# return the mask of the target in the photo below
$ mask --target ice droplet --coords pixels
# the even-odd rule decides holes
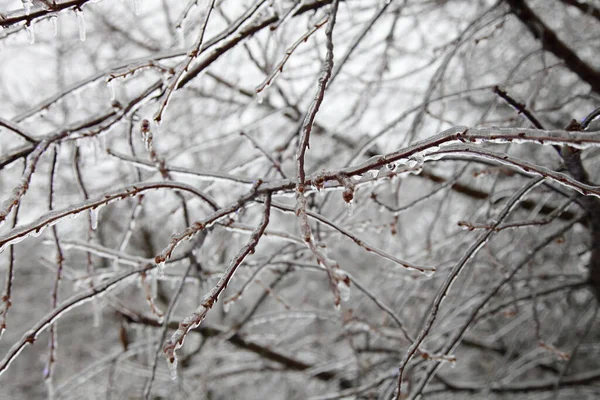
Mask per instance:
[[[337,287],[340,293],[341,300],[345,302],[349,300],[350,298],[350,288],[346,282],[342,280],[338,280]]]
[[[164,261],[157,264],[157,276],[158,278],[162,278],[164,277],[164,273],[165,263]]]
[[[257,101],[259,105],[263,104],[264,98],[264,94],[263,96],[262,92],[260,92],[256,94]]]
[[[107,80],[107,87],[109,90],[110,96],[110,100],[112,101],[116,100],[116,86],[115,79],[109,79],[111,80]]]
[[[349,217],[351,217],[352,216],[354,212],[354,208],[353,203],[352,201],[346,203],[346,212]]]
[[[31,23],[26,25],[26,30],[29,44],[31,45],[35,43],[35,32],[34,28],[33,23]]]
[[[22,0],[22,4],[25,11],[26,15],[29,15],[32,7],[33,7],[33,2],[32,4],[31,0]]]
[[[178,362],[177,357],[175,353],[173,353],[172,358],[172,360],[168,359],[167,361],[167,365],[170,372],[170,375],[172,380],[177,380],[178,376],[177,371],[177,366]]]
[[[53,36],[56,37],[58,33],[58,18],[56,15],[52,15],[50,18],[53,28]]]
[[[76,10],[75,13],[76,13],[78,29],[79,31],[79,38],[82,42],[86,40],[86,31],[85,22],[83,14],[84,13],[80,10]]]
[[[433,269],[426,269],[422,271],[422,272],[424,276],[429,278],[433,276],[435,274],[435,270]]]
[[[95,208],[90,210],[90,223],[92,231],[97,229],[98,221],[98,208]]]

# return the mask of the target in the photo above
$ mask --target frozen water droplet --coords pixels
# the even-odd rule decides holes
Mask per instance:
[[[342,280],[338,280],[337,287],[340,293],[341,300],[345,302],[349,300],[350,298],[350,288],[346,282]]]
[[[431,277],[435,274],[435,270],[433,269],[426,269],[422,271],[423,275],[424,275],[429,278],[430,277]]]
[[[116,88],[115,79],[109,79],[111,80],[107,80],[107,87],[109,90],[110,96],[110,100],[112,101],[116,100]]]
[[[53,28],[53,36],[56,37],[58,33],[58,18],[56,15],[52,15],[50,18]]]
[[[35,43],[35,30],[33,24],[34,23],[31,23],[26,25],[26,30],[28,38],[29,44],[31,45]]]
[[[259,105],[262,104],[263,104],[264,98],[264,94],[263,96],[262,92],[261,92],[256,94],[257,101]]]
[[[334,301],[334,307],[335,311],[339,311],[341,308],[341,304],[339,303],[335,303]]]
[[[86,28],[83,13],[81,10],[76,10],[75,13],[76,13],[78,29],[79,31],[79,37],[82,42],[86,40]]]
[[[98,225],[98,208],[95,208],[90,210],[90,220],[91,228],[92,230],[96,230]]]
[[[182,23],[182,25],[176,28],[179,40],[179,45],[183,48],[185,48],[186,41],[185,38],[185,31],[183,25]]]
[[[228,313],[230,311],[231,305],[234,302],[230,301],[225,301],[223,304],[223,311],[224,313]]]
[[[164,273],[165,263],[164,261],[157,264],[157,274],[158,278],[162,278],[164,277]]]
[[[346,212],[348,216],[352,216],[354,212],[354,208],[353,203],[351,200],[350,202],[346,203]]]
[[[25,11],[26,15],[29,15],[32,7],[33,7],[33,2],[32,4],[31,0],[22,0],[22,4]]]
[[[178,375],[177,370],[177,366],[178,362],[177,357],[175,353],[173,353],[173,359],[171,360],[167,360],[167,364],[170,372],[171,379],[173,380],[177,380]]]

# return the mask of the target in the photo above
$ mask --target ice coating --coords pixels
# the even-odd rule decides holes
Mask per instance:
[[[83,13],[80,9],[76,9],[75,11],[76,15],[80,41],[84,42],[86,39],[86,28],[85,21]]]

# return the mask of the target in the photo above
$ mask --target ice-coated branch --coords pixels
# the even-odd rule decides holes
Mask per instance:
[[[416,339],[411,345],[400,363],[395,397],[398,400],[402,400],[402,388],[403,374],[406,367],[425,339],[428,335],[437,317],[441,305],[447,296],[450,288],[469,260],[475,256],[481,248],[485,246],[495,231],[491,229],[482,233],[466,252],[454,266],[446,278],[436,295],[428,314],[427,318]],[[512,196],[500,213],[495,219],[494,225],[497,226],[501,224],[515,207],[518,203],[520,199],[542,182],[544,178],[537,178],[530,181]]]
[[[20,340],[13,345],[5,356],[0,362],[0,376],[7,370],[10,365],[24,349],[28,344],[33,344],[40,334],[50,327],[50,325],[60,318],[62,315],[71,310],[90,301],[100,295],[104,294],[128,278],[140,273],[154,268],[153,264],[146,265],[123,273],[114,278],[99,284],[92,288],[80,293],[74,295],[60,304],[50,312],[43,317],[31,328],[22,336]]]
[[[182,78],[194,60],[202,53],[204,42],[204,36],[209,19],[215,4],[215,0],[210,0],[206,13],[201,26],[199,36],[191,50],[187,54],[187,58],[177,68],[174,75],[170,79],[167,87],[160,101],[159,109],[155,114],[153,118],[157,123],[161,122],[163,114],[173,93],[176,89]]]
[[[333,67],[333,29],[335,25],[339,0],[334,0],[329,10],[328,23],[326,30],[326,43],[327,51],[318,82],[317,91],[302,123],[301,133],[295,157],[297,178],[296,187],[296,207],[295,212],[298,218],[304,242],[316,257],[319,263],[327,269],[329,278],[330,287],[334,295],[334,304],[336,308],[341,305],[340,286],[347,288],[350,282],[345,279],[341,279],[337,272],[341,271],[338,264],[329,258],[315,245],[310,225],[308,220],[306,207],[305,182],[306,175],[305,168],[305,153],[309,146],[311,132],[313,128],[315,119],[323,100],[328,80],[330,79]]]
[[[541,123],[525,105],[525,104],[519,102],[507,93],[507,91],[502,89],[498,86],[495,86],[493,90],[496,94],[504,100],[515,109],[518,113],[523,115],[526,119],[530,121],[533,126],[538,129],[545,129]]]
[[[88,3],[94,2],[96,0],[69,0],[62,2],[52,2],[54,3],[44,2],[46,6],[42,7],[37,7],[29,9],[22,9],[10,12],[3,18],[0,18],[0,27],[7,28],[23,22],[29,24],[36,19],[53,16],[59,13],[73,9],[79,9]]]
[[[25,170],[22,175],[20,183],[12,190],[12,194],[2,204],[0,211],[0,223],[1,225],[14,208],[19,205],[21,199],[26,193],[29,188],[32,176],[36,169],[38,163],[41,157],[48,148],[52,142],[51,140],[44,140],[35,146],[35,149],[27,161]],[[0,244],[0,248],[2,248],[2,244]]]
[[[53,225],[70,216],[74,216],[88,210],[95,210],[98,208],[120,200],[135,196],[145,191],[159,189],[172,189],[189,192],[201,198],[206,202],[214,209],[218,208],[215,202],[209,197],[195,188],[187,184],[168,181],[170,182],[148,182],[131,185],[125,187],[106,194],[101,197],[76,204],[66,208],[46,213],[31,223],[16,227],[0,237],[0,252],[8,245],[16,243],[30,236],[37,236],[46,228]]]
[[[415,264],[402,260],[397,257],[382,250],[355,235],[346,229],[322,215],[312,210],[306,210],[306,215],[324,225],[330,227],[351,240],[357,245],[367,251],[375,254],[385,259],[410,270],[419,272],[429,276],[435,272],[435,267],[415,265]],[[291,212],[296,212],[293,207],[283,204],[274,202],[273,207],[282,211]]]
[[[195,221],[193,224],[177,234],[172,235],[169,243],[159,254],[155,256],[155,260],[156,264],[160,264],[166,262],[171,256],[175,248],[185,239],[190,239],[199,232],[203,231],[222,218],[244,207],[247,202],[259,195],[258,190],[263,181],[255,181],[255,184],[251,190],[236,201],[228,205],[217,210],[200,221]]]
[[[28,142],[35,144],[38,142],[33,138],[20,127],[17,124],[7,120],[0,118],[0,127],[3,127],[15,133],[19,136],[24,139]]]
[[[260,84],[255,88],[256,93],[260,93],[271,85],[278,75],[282,73],[285,65],[288,60],[301,43],[306,42],[310,37],[310,36],[327,23],[329,17],[325,17],[325,18],[318,22],[306,32],[295,42],[286,50],[285,54],[280,62],[276,66],[271,74],[268,75],[261,84]]]
[[[169,340],[164,343],[163,350],[166,356],[171,369],[176,369],[177,358],[176,351],[182,346],[186,336],[189,331],[198,327],[205,318],[207,313],[214,305],[217,301],[220,294],[225,290],[238,268],[243,262],[248,255],[254,253],[255,249],[269,224],[271,207],[271,196],[267,195],[264,205],[264,210],[262,220],[251,236],[248,243],[242,248],[234,258],[217,283],[209,293],[205,295],[201,303],[193,314],[185,318],[179,323],[179,327]]]
[[[44,379],[48,388],[49,397],[52,397],[54,390],[54,385],[53,378],[56,359],[56,349],[58,340],[54,322],[49,327],[49,341],[48,345],[49,349],[48,359],[44,371]],[[56,250],[56,268],[55,279],[51,297],[51,308],[53,309],[57,307],[60,285],[64,264],[64,255],[57,231],[56,226],[52,226],[52,234]],[[53,156],[50,173],[49,186],[49,209],[51,212],[54,208],[54,193],[55,195],[54,184],[57,162],[58,150],[55,146],[53,150]]]
[[[582,182],[572,178],[565,174],[553,171],[548,168],[531,163],[527,161],[510,156],[504,153],[496,152],[479,147],[465,144],[466,145],[451,145],[442,147],[440,150],[429,154],[433,157],[459,153],[472,155],[475,157],[482,157],[517,168],[528,174],[541,176],[554,181],[564,186],[577,191],[585,196],[590,196],[600,197],[600,188]]]
[[[540,41],[544,49],[550,52],[563,61],[567,67],[574,73],[578,75],[580,79],[589,84],[594,92],[600,94],[600,72],[584,61],[564,42],[560,39],[551,27],[544,23],[541,19],[527,4],[525,0],[506,0],[512,13],[522,22],[536,39]]]

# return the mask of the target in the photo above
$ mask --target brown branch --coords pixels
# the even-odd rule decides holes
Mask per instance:
[[[0,26],[7,28],[13,25],[23,22],[30,24],[33,20],[54,15],[60,12],[71,9],[80,9],[87,3],[91,2],[93,0],[72,0],[64,2],[50,5],[47,8],[37,8],[33,9],[28,13],[24,10],[19,10],[4,16],[4,18],[0,17]]]
[[[262,220],[253,233],[248,243],[237,254],[212,290],[204,297],[201,303],[193,314],[183,319],[179,324],[178,328],[168,341],[164,342],[163,349],[172,372],[177,369],[177,357],[176,352],[183,344],[187,334],[190,330],[198,327],[205,318],[208,312],[214,305],[217,301],[220,294],[225,290],[238,268],[243,262],[248,255],[254,252],[269,223],[271,207],[271,196],[269,193],[265,200],[264,212]]]
[[[510,105],[513,107],[533,124],[533,126],[539,129],[544,129],[543,125],[539,121],[532,113],[532,112],[528,110],[525,104],[519,102],[508,94],[506,91],[501,89],[496,85],[493,90],[493,91]]]
[[[588,2],[584,2],[577,0],[559,0],[563,3],[569,5],[578,9],[585,14],[590,15],[599,20],[600,20],[600,10],[592,4]]]
[[[76,294],[63,302],[42,318],[30,329],[22,336],[20,340],[13,345],[6,355],[0,362],[0,376],[7,370],[10,365],[23,350],[28,345],[33,344],[40,334],[44,331],[49,328],[51,324],[60,318],[65,313],[83,304],[108,291],[126,279],[130,277],[156,267],[151,264],[133,269],[86,291]]]
[[[570,48],[562,41],[558,37],[554,31],[540,19],[538,15],[528,6],[524,0],[506,0],[510,8],[512,13],[516,15],[542,45],[545,50],[550,52],[563,61],[569,70],[578,75],[580,79],[589,84],[594,92],[600,94],[600,72],[596,70],[585,62]]]
[[[493,234],[494,230],[488,230],[478,237],[452,269],[439,290],[428,313],[427,319],[420,331],[416,339],[411,345],[400,363],[396,391],[396,400],[402,399],[402,387],[403,373],[406,367],[431,330],[436,319],[441,305],[446,297],[451,286],[466,265],[489,240]],[[537,178],[532,180],[515,193],[511,198],[495,220],[494,226],[499,226],[508,216],[520,199],[542,182],[543,178]]]
[[[189,332],[198,332],[205,338],[212,338],[222,336],[230,343],[235,346],[254,353],[265,359],[275,362],[284,366],[288,369],[296,371],[306,371],[311,370],[314,366],[275,349],[270,346],[260,344],[244,337],[244,334],[237,332],[232,335],[228,328],[219,325],[207,324],[203,324],[199,327]],[[162,325],[159,321],[153,318],[141,315],[131,315],[121,314],[130,323],[136,323],[156,327],[161,327]],[[335,377],[335,373],[328,371],[323,371],[314,375],[315,378],[325,381],[329,381]],[[169,329],[177,329],[179,324],[174,321],[168,324]]]

